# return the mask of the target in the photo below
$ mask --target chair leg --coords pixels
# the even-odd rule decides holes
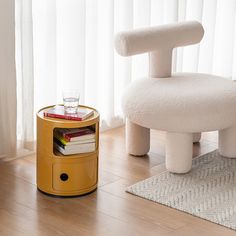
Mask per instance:
[[[200,141],[201,137],[201,133],[193,133],[193,143],[196,143]]]
[[[166,135],[166,167],[168,171],[175,173],[186,173],[191,170],[192,162],[192,158],[193,144],[192,146],[193,141],[193,137],[192,133],[183,133],[167,132]]]
[[[219,151],[220,155],[230,158],[236,158],[236,126],[235,126],[221,130],[219,130],[219,142],[218,147],[219,145]]]
[[[132,122],[128,119],[126,119],[126,149],[129,154],[136,156],[142,156],[148,153],[150,148],[150,129],[140,126]]]

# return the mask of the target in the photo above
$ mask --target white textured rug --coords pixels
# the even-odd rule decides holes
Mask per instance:
[[[137,183],[127,188],[127,192],[155,202],[157,202],[165,205],[191,214],[213,222],[230,228],[236,230],[236,159],[231,159],[222,157],[219,155],[217,150],[199,157],[193,160],[193,166],[191,171],[186,174],[172,174],[168,172],[165,172]]]

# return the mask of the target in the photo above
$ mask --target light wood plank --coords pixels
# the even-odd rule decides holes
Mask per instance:
[[[179,235],[183,236],[214,235],[218,236],[223,235],[227,236],[236,235],[236,232],[229,229],[176,210],[132,195],[125,192],[126,187],[138,181],[160,173],[166,171],[164,163],[165,159],[165,132],[151,131],[151,149],[149,154],[142,158],[127,155],[125,151],[125,135],[124,128],[122,127],[101,134],[100,142],[99,182],[97,191],[89,195],[77,198],[52,198],[37,191],[36,180],[36,160],[35,156],[30,156],[23,159],[19,159],[9,162],[0,162],[1,181],[0,190],[0,235],[83,235],[107,236],[134,235],[155,235],[172,236]],[[209,152],[217,148],[217,132],[203,133],[201,144],[194,144],[193,157]]]

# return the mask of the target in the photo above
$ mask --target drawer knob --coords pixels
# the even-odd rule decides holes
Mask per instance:
[[[68,176],[66,173],[62,173],[60,176],[60,179],[63,181],[67,181],[69,177]]]

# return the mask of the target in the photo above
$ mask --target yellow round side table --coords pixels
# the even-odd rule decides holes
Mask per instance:
[[[99,137],[99,115],[98,111],[90,107],[80,106],[94,110],[94,114],[90,117],[83,121],[75,121],[46,117],[44,116],[44,112],[53,106],[49,106],[38,111],[37,116],[37,186],[39,190],[47,194],[58,196],[77,196],[86,194],[92,192],[97,188],[98,174]],[[95,131],[95,151],[87,153],[68,155],[64,155],[54,149],[53,145],[54,133],[54,128],[82,128],[84,127],[92,127]]]

